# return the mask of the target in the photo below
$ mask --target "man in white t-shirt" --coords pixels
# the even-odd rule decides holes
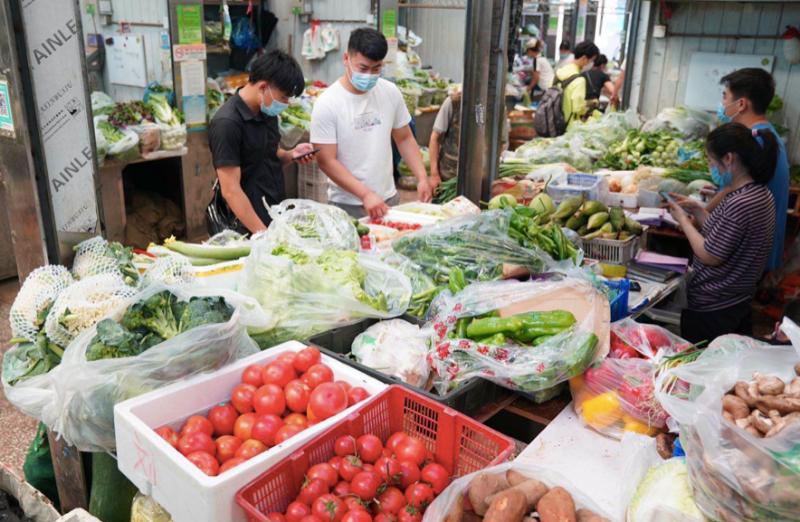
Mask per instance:
[[[321,151],[316,155],[320,168],[329,178],[328,201],[356,217],[369,216],[374,219],[385,215],[389,206],[397,204],[400,200],[394,183],[391,143],[393,138],[401,155],[417,179],[418,198],[425,203],[431,200],[433,187],[428,179],[419,148],[409,126],[411,118],[399,89],[392,83],[379,77],[388,48],[385,36],[372,28],[359,28],[351,33],[344,59],[345,73],[322,94],[314,105],[311,124],[311,143]]]

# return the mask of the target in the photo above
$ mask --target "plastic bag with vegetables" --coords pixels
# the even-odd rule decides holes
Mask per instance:
[[[94,126],[96,135],[101,135],[103,139],[102,143],[105,149],[106,155],[120,158],[123,160],[138,157],[138,151],[139,137],[133,130],[127,129],[120,129],[109,123],[107,115],[94,116]]]
[[[274,246],[283,244],[303,250],[308,249],[334,249],[358,251],[360,246],[360,241],[352,218],[343,210],[337,207],[303,199],[289,199],[269,208],[269,213],[273,220],[264,238]]]
[[[352,344],[351,353],[355,360],[364,365],[389,375],[394,376],[411,385],[426,389],[430,370],[426,358],[432,331],[427,330],[401,319],[392,319],[385,321],[381,321],[371,326],[355,338]]]
[[[800,383],[797,372],[800,368],[800,328],[784,318],[783,328],[795,346],[771,346],[743,336],[729,335],[716,338],[696,361],[664,372],[656,381],[657,398],[679,427],[681,443],[686,453],[689,473],[697,504],[706,516],[719,521],[795,520],[800,509],[800,405],[795,386]],[[674,381],[685,383],[690,389],[684,398],[666,392]],[[759,380],[765,376],[769,382],[778,379],[787,384],[777,396],[772,385],[763,387]],[[762,435],[760,423],[781,427],[775,434]],[[752,434],[750,422],[755,417],[759,427]],[[740,413],[728,402],[743,405],[744,412]]]
[[[594,361],[608,354],[609,306],[606,296],[587,281],[569,278],[558,281],[530,282],[509,281],[471,284],[455,295],[443,291],[431,305],[429,324],[434,328],[436,335],[433,347],[429,354],[429,362],[434,373],[434,384],[441,395],[463,381],[475,377],[485,378],[512,390],[531,394],[548,389],[582,373]]]

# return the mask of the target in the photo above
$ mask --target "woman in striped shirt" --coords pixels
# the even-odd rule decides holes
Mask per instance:
[[[675,195],[676,203],[669,203],[671,213],[686,234],[694,254],[687,284],[688,308],[681,310],[681,335],[690,342],[711,341],[721,335],[732,333],[747,335],[752,334],[751,303],[771,250],[775,223],[774,201],[767,185],[774,174],[778,147],[776,139],[769,130],[751,130],[739,123],[729,123],[714,130],[707,137],[706,150],[715,183],[722,186],[728,183],[732,189],[710,213],[696,200]]]

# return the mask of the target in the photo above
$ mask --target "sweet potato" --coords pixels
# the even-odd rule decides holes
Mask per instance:
[[[538,502],[548,491],[548,487],[541,482],[535,479],[528,479],[523,482],[518,483],[511,488],[499,493],[494,494],[487,499],[487,503],[491,503],[495,497],[506,491],[515,490],[522,492],[525,495],[527,503],[528,511],[532,511]]]
[[[464,522],[464,496],[460,494],[448,512],[445,518],[445,522]]]
[[[611,522],[607,519],[597,514],[590,510],[584,508],[577,510],[576,514],[577,522]]]
[[[494,495],[482,522],[520,522],[528,512],[526,497],[522,492],[513,488],[511,488]]]
[[[515,470],[509,469],[506,473],[506,478],[510,486],[516,486],[530,479],[530,478]]]
[[[475,513],[482,516],[485,514],[489,506],[487,501],[488,497],[502,490],[510,488],[505,475],[497,474],[481,473],[472,479],[469,485],[468,497]]]
[[[558,487],[554,487],[547,492],[539,501],[536,508],[541,522],[576,522],[575,504],[570,494],[564,488]]]

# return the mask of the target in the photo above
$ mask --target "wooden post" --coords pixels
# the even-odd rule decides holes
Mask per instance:
[[[74,447],[66,444],[63,439],[59,439],[52,431],[48,430],[48,438],[62,514],[77,508],[88,509],[88,502],[89,498],[82,460],[80,452]]]

